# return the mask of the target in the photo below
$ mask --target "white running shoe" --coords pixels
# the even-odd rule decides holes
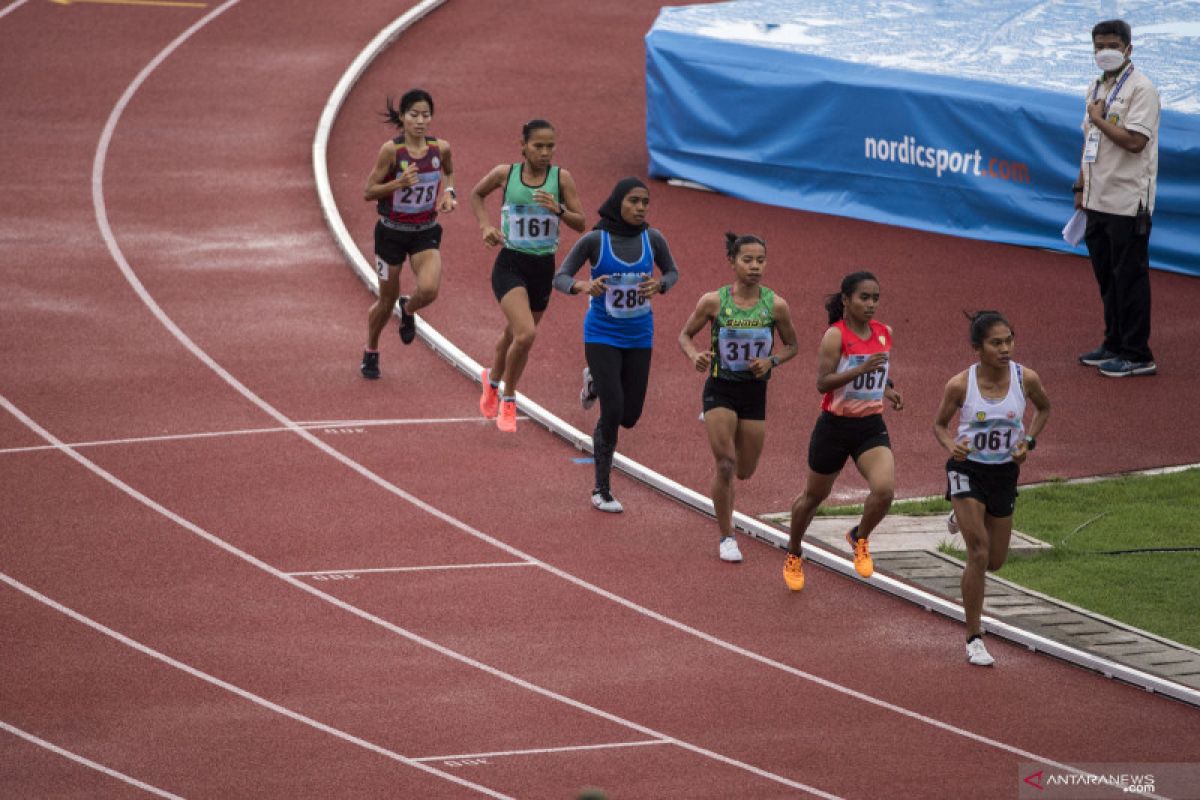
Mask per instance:
[[[623,506],[609,492],[599,491],[594,491],[591,496],[591,500],[593,507],[601,511],[612,513],[619,513],[623,512]]]
[[[952,535],[956,535],[960,533],[960,527],[957,520],[955,512],[952,510],[946,520],[946,525],[948,532]]]
[[[734,536],[721,537],[719,548],[720,560],[733,563],[740,563],[743,559]]]
[[[991,666],[995,663],[993,657],[989,654],[983,642],[982,638],[976,638],[966,644],[966,651],[968,662],[973,665],[982,666]]]
[[[579,396],[580,404],[584,410],[590,409],[596,401],[597,397],[595,393],[593,381],[588,367],[584,367],[582,374],[582,385]]]

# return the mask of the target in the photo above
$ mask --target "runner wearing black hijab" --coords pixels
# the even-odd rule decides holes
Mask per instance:
[[[632,428],[641,416],[647,388],[653,340],[653,319],[650,298],[666,292],[678,280],[678,272],[664,236],[645,222],[650,195],[645,184],[637,177],[627,177],[618,182],[599,210],[600,220],[593,230],[578,240],[564,260],[554,280],[555,289],[570,294],[586,294],[590,299],[584,322],[585,367],[580,399],[586,410],[599,398],[601,412],[593,433],[595,481],[591,502],[599,510],[614,513],[623,511],[623,506],[611,495],[610,476],[619,427]],[[575,280],[575,276],[587,261],[591,266],[589,280]],[[653,277],[653,266],[657,265],[661,277]]]

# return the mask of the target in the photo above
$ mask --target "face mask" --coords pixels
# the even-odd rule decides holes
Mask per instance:
[[[1110,72],[1120,68],[1125,63],[1125,56],[1123,52],[1118,50],[1106,48],[1095,53],[1095,61],[1097,66],[1104,72]]]

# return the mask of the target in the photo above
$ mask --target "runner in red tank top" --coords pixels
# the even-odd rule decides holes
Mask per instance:
[[[433,100],[425,90],[413,89],[402,95],[398,110],[388,98],[386,118],[402,132],[381,147],[375,164],[366,181],[363,200],[375,202],[379,216],[375,229],[376,268],[379,278],[379,297],[369,311],[367,344],[361,366],[362,376],[372,379],[380,378],[378,345],[379,337],[399,300],[401,314],[400,335],[403,344],[410,344],[415,337],[415,311],[435,301],[440,286],[441,264],[439,248],[442,230],[436,220],[438,213],[450,213],[457,205],[450,146],[447,141],[426,135],[433,113]],[[405,257],[410,261],[418,286],[412,296],[400,296],[400,275]]]
[[[885,398],[897,410],[903,409],[903,401],[889,377],[892,330],[873,319],[881,291],[876,277],[868,272],[855,272],[842,279],[840,292],[828,296],[826,304],[830,325],[820,343],[816,389],[824,394],[822,410],[810,440],[806,486],[792,504],[788,555],[783,569],[785,581],[792,591],[800,591],[804,584],[800,542],[821,502],[827,498],[847,458],[853,458],[856,466],[868,483],[870,492],[859,524],[845,534],[854,552],[854,566],[859,575],[868,579],[874,571],[866,539],[890,509],[894,491],[894,460],[882,411]]]

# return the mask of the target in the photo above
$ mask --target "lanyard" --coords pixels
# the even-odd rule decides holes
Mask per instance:
[[[1121,76],[1106,100],[1103,116],[1107,118],[1112,105],[1127,79],[1131,75],[1134,70],[1134,65],[1131,63],[1129,67]],[[1097,80],[1092,93],[1092,102],[1096,101],[1101,84],[1101,80]]]

